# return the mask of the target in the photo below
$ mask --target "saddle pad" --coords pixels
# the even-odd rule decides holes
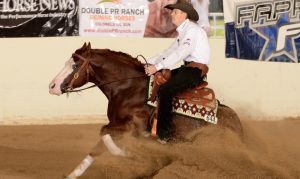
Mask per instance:
[[[215,108],[209,108],[209,107],[191,103],[189,103],[185,100],[183,99],[173,98],[173,112],[181,115],[191,117],[195,119],[200,119],[208,122],[213,124],[217,124],[218,119],[217,118],[218,103],[216,99],[215,102]],[[154,77],[153,78],[153,74],[150,78],[148,85],[148,99],[150,98],[152,90]],[[147,105],[154,107],[157,107],[157,101],[156,101],[152,103],[151,101],[147,101]]]

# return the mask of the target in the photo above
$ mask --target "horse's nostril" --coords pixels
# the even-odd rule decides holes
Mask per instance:
[[[53,83],[50,87],[52,90],[55,86],[55,83]]]

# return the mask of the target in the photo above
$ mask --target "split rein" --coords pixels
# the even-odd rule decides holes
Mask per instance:
[[[129,80],[144,77],[148,75],[143,75],[139,76],[126,78],[112,81],[98,84],[98,85],[95,84],[88,87],[76,90],[73,90],[73,85],[76,79],[78,79],[79,75],[79,72],[85,68],[83,67],[86,67],[87,75],[87,83],[88,81],[90,72],[91,74],[92,72],[95,76],[95,73],[93,69],[91,68],[90,64],[90,60],[86,58],[82,57],[82,56],[75,53],[73,53],[72,57],[74,57],[74,56],[84,61],[83,62],[83,63],[78,70],[74,75],[70,83],[67,88],[66,93],[80,92],[88,89],[93,88],[97,86],[102,86],[117,82]],[[145,62],[147,66],[148,64],[148,63],[146,59],[143,55],[137,55],[136,59],[138,59],[138,57],[142,57],[142,58]]]

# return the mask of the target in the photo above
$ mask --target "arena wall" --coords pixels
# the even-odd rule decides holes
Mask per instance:
[[[1,53],[0,68],[0,78],[1,82],[0,95],[0,124],[26,124],[39,123],[43,124],[58,123],[84,123],[99,122],[99,119],[105,119],[107,105],[107,101],[104,95],[97,89],[93,89],[77,94],[73,94],[68,97],[64,96],[53,96],[48,93],[48,85],[50,81],[62,68],[65,62],[77,48],[81,47],[84,42],[91,42],[93,48],[108,48],[113,50],[126,52],[134,56],[142,54],[146,57],[150,57],[168,47],[168,46],[174,39],[130,38],[93,38],[71,37],[62,37],[58,38],[2,38],[0,44]],[[300,89],[299,77],[300,65],[288,63],[262,62],[243,60],[225,59],[225,39],[210,39],[210,43],[212,48],[212,61],[208,78],[209,84],[215,91],[218,99],[223,103],[233,108],[239,115],[255,117],[255,119],[268,118],[276,119],[287,117],[293,117],[300,116],[300,97],[299,93]]]

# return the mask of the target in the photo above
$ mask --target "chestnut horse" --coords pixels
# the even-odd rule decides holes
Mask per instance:
[[[85,44],[74,52],[71,57],[66,63],[64,69],[50,82],[49,89],[50,94],[59,95],[70,92],[73,90],[82,86],[88,82],[92,82],[104,93],[108,100],[108,104],[107,115],[110,122],[101,129],[103,144],[107,147],[112,154],[123,156],[127,154],[115,144],[110,135],[134,129],[137,133],[141,133],[146,130],[149,117],[152,109],[146,105],[147,84],[149,79],[145,74],[143,64],[129,55],[121,52],[117,52],[106,49],[91,49],[90,43]],[[173,124],[174,131],[172,135],[173,138],[183,138],[187,133],[205,126],[212,125],[203,120],[197,120],[187,117],[174,115],[173,120]],[[217,113],[218,121],[217,125],[228,128],[240,134],[242,133],[242,127],[239,119],[236,113],[230,108],[224,105],[220,104]],[[94,154],[90,153],[82,162],[67,178],[75,178],[81,175],[93,161]]]

